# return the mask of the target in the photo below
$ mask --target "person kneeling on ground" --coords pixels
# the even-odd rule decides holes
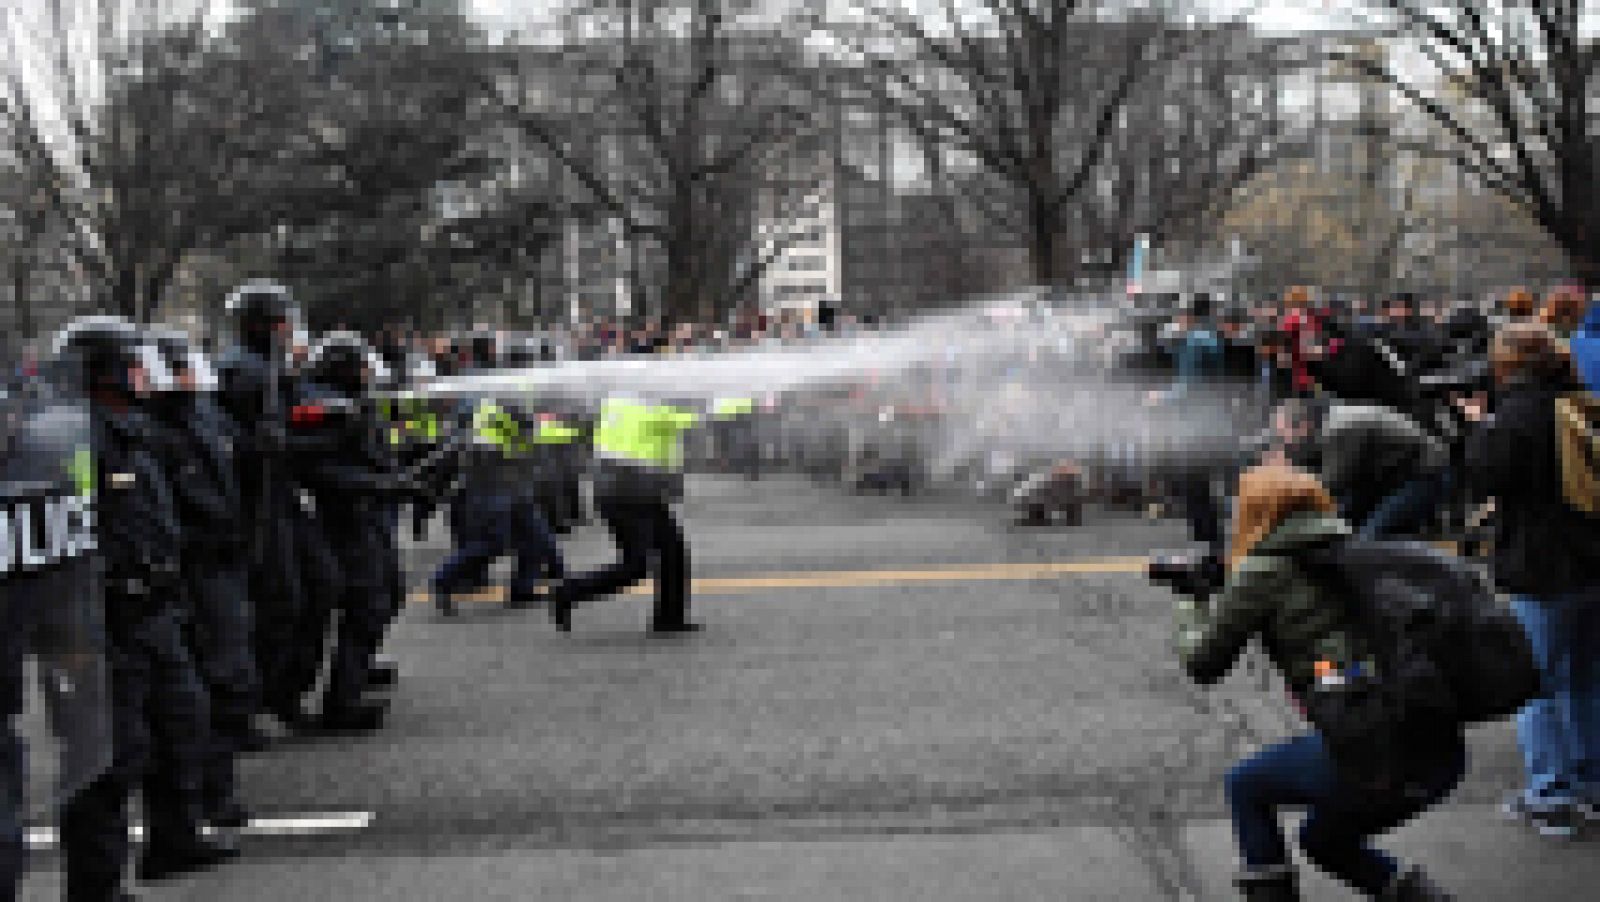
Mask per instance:
[[[1208,605],[1184,597],[1177,610],[1179,655],[1186,671],[1198,684],[1211,684],[1225,676],[1248,643],[1257,636],[1299,705],[1333,661],[1341,668],[1364,659],[1368,652],[1357,633],[1346,625],[1338,593],[1314,581],[1286,555],[1299,551],[1350,537],[1351,527],[1337,516],[1334,499],[1313,475],[1287,465],[1267,465],[1247,471],[1240,480],[1226,586]],[[1308,810],[1299,832],[1300,847],[1315,865],[1370,897],[1398,901],[1448,899],[1417,869],[1403,869],[1393,858],[1367,845],[1368,839],[1402,824],[1446,797],[1465,773],[1465,745],[1459,729],[1429,727],[1404,738],[1410,757],[1402,793],[1381,797],[1349,784],[1315,730],[1265,749],[1229,770],[1224,785],[1245,870],[1236,882],[1249,902],[1287,902],[1300,898],[1278,816],[1279,807],[1304,806]]]

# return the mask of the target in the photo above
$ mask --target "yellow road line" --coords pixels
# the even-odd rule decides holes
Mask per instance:
[[[764,589],[851,588],[906,584],[1041,580],[1068,575],[1097,574],[1131,574],[1144,572],[1148,559],[1142,556],[1087,559],[1053,562],[978,564],[917,569],[827,571],[765,574],[697,579],[692,581],[692,591],[697,594],[734,594]],[[469,595],[456,595],[456,601],[500,603],[505,599],[505,588],[497,586]],[[647,594],[653,591],[651,584],[646,582],[626,590],[627,594]],[[427,592],[415,592],[411,597],[412,603],[428,600]]]

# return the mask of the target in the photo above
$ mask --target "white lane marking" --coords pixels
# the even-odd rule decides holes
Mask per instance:
[[[240,836],[261,836],[292,837],[364,830],[370,826],[375,817],[374,812],[338,812],[288,817],[269,817],[252,819],[246,826],[235,832]],[[28,848],[36,850],[52,849],[59,844],[59,834],[54,827],[29,828],[26,837]],[[139,823],[130,827],[130,837],[136,841],[143,840],[144,828]]]

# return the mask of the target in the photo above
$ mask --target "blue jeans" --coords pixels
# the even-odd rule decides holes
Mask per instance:
[[[492,498],[473,505],[455,520],[462,533],[456,536],[458,546],[437,571],[433,581],[435,592],[455,591],[466,577],[478,573],[498,556],[510,552],[516,556],[516,566],[510,588],[512,595],[530,594],[541,578],[562,579],[565,574],[564,562],[558,545],[537,505],[527,501],[515,501],[505,498]]]
[[[1357,531],[1358,537],[1371,540],[1408,538],[1415,537],[1424,531],[1439,509],[1449,498],[1453,480],[1449,471],[1417,476],[1382,499],[1361,523]]]
[[[1600,802],[1600,588],[1552,599],[1515,596],[1511,607],[1527,632],[1545,681],[1546,693],[1528,704],[1518,715],[1519,743],[1523,751],[1528,780],[1525,792],[1530,803],[1557,804],[1578,800]]]
[[[1278,807],[1305,806],[1308,810],[1299,832],[1299,845],[1316,866],[1371,896],[1378,896],[1399,872],[1396,860],[1366,843],[1368,839],[1401,825],[1448,795],[1465,771],[1465,750],[1458,738],[1446,761],[1414,779],[1421,791],[1410,798],[1379,799],[1356,796],[1340,781],[1319,734],[1312,732],[1270,747],[1237,764],[1224,779],[1236,837],[1245,865],[1254,870],[1289,864],[1289,855],[1278,818]]]

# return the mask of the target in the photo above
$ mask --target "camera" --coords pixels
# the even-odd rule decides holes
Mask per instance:
[[[1147,577],[1153,583],[1164,587],[1177,594],[1204,601],[1219,591],[1225,583],[1226,571],[1221,560],[1213,554],[1207,553],[1156,554],[1150,558],[1147,568]]]

